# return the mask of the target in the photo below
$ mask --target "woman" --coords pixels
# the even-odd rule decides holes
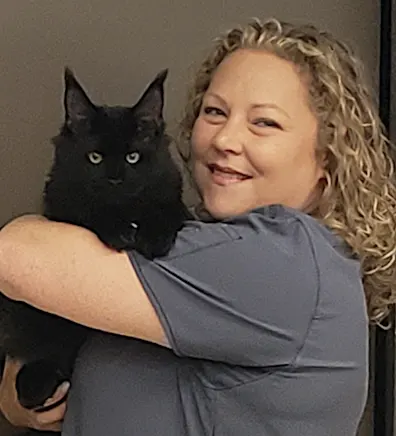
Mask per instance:
[[[149,262],[136,253],[114,253],[102,245],[95,236],[83,229],[27,216],[9,223],[0,233],[0,288],[10,297],[108,333],[94,335],[81,352],[76,365],[63,428],[64,436],[139,435],[256,435],[354,436],[366,401],[368,362],[368,321],[381,322],[394,299],[396,194],[389,148],[356,57],[330,35],[309,27],[298,27],[272,20],[260,24],[259,20],[221,36],[197,73],[182,125],[184,138],[191,144],[191,156],[187,156],[206,211],[214,218],[214,222],[187,223],[168,257]],[[18,409],[12,388],[17,364],[8,363],[2,406],[7,417]],[[39,427],[39,415],[19,409],[13,422]],[[41,416],[42,429],[56,428],[65,408]]]

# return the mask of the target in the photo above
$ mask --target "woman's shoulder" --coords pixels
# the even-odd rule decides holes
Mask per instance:
[[[180,232],[176,241],[174,253],[186,250],[194,250],[209,246],[225,244],[232,242],[238,242],[242,250],[244,241],[246,247],[262,243],[273,244],[278,248],[298,254],[301,249],[305,250],[310,246],[314,252],[322,247],[333,251],[347,258],[353,258],[346,243],[336,234],[317,219],[301,211],[281,205],[275,204],[254,209],[248,213],[228,218],[221,221],[189,221]]]

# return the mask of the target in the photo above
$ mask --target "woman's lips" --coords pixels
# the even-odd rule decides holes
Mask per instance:
[[[244,181],[251,178],[251,176],[247,175],[229,167],[224,167],[217,164],[209,164],[208,167],[211,173],[213,182],[221,186],[225,186]]]

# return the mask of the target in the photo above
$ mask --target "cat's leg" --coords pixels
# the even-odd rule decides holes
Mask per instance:
[[[6,354],[2,352],[0,352],[0,381],[2,378],[5,367],[6,359]]]
[[[170,250],[174,244],[178,231],[181,227],[181,225],[171,220],[166,220],[159,218],[155,225],[152,223],[145,223],[140,227],[136,237],[136,242],[133,248],[134,248],[140,253],[148,259],[152,259],[166,255]]]
[[[53,432],[41,431],[30,429],[26,429],[28,430],[22,430],[22,432],[20,433],[18,433],[14,436],[61,436],[61,433],[59,432]]]
[[[157,234],[156,237],[153,231],[148,237],[142,233],[140,233],[140,238],[137,238],[137,242],[133,248],[137,250],[141,254],[148,259],[153,259],[159,257],[165,256],[169,252],[173,245],[176,237],[176,233],[171,235]]]
[[[42,407],[46,400],[52,396],[61,383],[66,381],[70,381],[76,357],[79,350],[86,339],[88,330],[77,325],[68,325],[64,332],[67,333],[67,342],[59,340],[57,344],[53,343],[53,354],[42,353],[41,356],[24,364],[17,374],[16,383],[16,389],[20,403],[26,408],[44,411]],[[58,404],[56,404],[44,409],[53,409]],[[64,402],[62,398],[60,402]]]
[[[69,371],[62,369],[59,362],[40,360],[41,361],[30,362],[22,366],[17,375],[16,382],[16,387],[19,401],[24,408],[33,409],[41,408],[45,401],[52,396],[58,387],[62,382],[70,380],[71,374],[71,364]],[[57,405],[52,405],[51,408],[55,407]]]
[[[46,344],[46,350],[37,354],[36,358],[25,363],[19,371],[16,380],[16,387],[20,403],[25,407],[30,409],[35,408],[41,408],[45,401],[52,396],[61,383],[65,381],[70,381],[75,361],[79,350],[85,341],[89,330],[84,327],[59,319],[56,326],[59,333],[59,339],[51,344]],[[51,354],[47,350],[52,350]],[[54,405],[49,408],[56,407]]]
[[[156,208],[156,214],[151,211],[146,215],[150,217],[150,220],[143,221],[136,238],[136,250],[146,257],[150,259],[163,256],[169,252],[173,246],[178,232],[186,221],[194,219],[192,215],[182,202],[175,201],[174,203],[169,203]]]

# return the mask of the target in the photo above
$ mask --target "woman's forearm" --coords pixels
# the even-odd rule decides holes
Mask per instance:
[[[161,344],[165,343],[163,331],[157,316],[126,254],[111,250],[100,242],[94,234],[80,227],[48,221],[42,218],[32,217],[23,217],[8,224],[0,232],[0,290],[11,299],[23,301],[35,307],[93,328],[113,333],[144,339]]]

